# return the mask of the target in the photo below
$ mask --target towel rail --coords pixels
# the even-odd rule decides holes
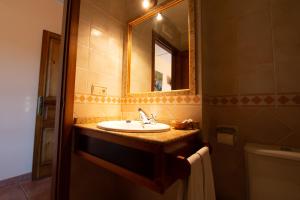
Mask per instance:
[[[191,146],[185,146],[187,147],[181,149],[180,152],[176,152],[169,155],[168,156],[170,173],[171,173],[174,179],[184,179],[190,175],[191,171],[191,166],[189,160],[188,162],[188,157],[189,157],[199,150],[200,148],[205,147],[205,146],[209,148],[210,155],[211,153],[211,147],[209,143],[197,143]]]

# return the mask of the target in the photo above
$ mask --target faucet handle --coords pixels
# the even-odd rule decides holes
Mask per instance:
[[[153,114],[152,112],[151,117],[151,118],[155,119],[157,116],[157,114]]]
[[[155,123],[156,123],[156,120],[157,114],[151,114],[150,120]]]

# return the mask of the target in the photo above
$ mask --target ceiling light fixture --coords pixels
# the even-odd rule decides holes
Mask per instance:
[[[148,9],[150,6],[150,0],[143,0],[143,4],[142,2],[143,8]]]

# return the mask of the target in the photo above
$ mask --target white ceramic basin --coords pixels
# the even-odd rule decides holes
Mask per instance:
[[[99,122],[97,125],[97,127],[101,129],[113,131],[130,132],[137,132],[135,133],[144,132],[163,132],[168,131],[170,130],[170,126],[165,124],[160,123],[152,124],[144,124],[140,121],[102,121],[104,122]]]

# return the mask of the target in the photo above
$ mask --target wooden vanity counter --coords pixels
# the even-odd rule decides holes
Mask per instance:
[[[142,133],[121,132],[109,131],[97,128],[97,124],[96,123],[93,123],[89,124],[76,124],[73,126],[77,129],[93,130],[91,131],[98,136],[99,133],[112,135],[115,136],[123,138],[129,140],[139,141],[141,142],[158,144],[165,145],[179,141],[180,141],[185,138],[188,138],[194,135],[199,135],[199,131],[198,129],[194,130],[177,130],[173,128],[172,127],[170,131],[164,132],[148,133],[150,132]]]
[[[196,151],[201,145],[200,130],[176,130],[172,128],[170,131],[158,133],[141,133],[119,132],[103,130],[98,128],[96,123],[91,124],[74,124],[74,153],[79,156],[105,169],[117,174],[130,180],[137,184],[145,186],[158,192],[162,193],[173,183],[179,178],[183,178],[189,175],[190,172],[186,162],[185,155],[189,152]]]

